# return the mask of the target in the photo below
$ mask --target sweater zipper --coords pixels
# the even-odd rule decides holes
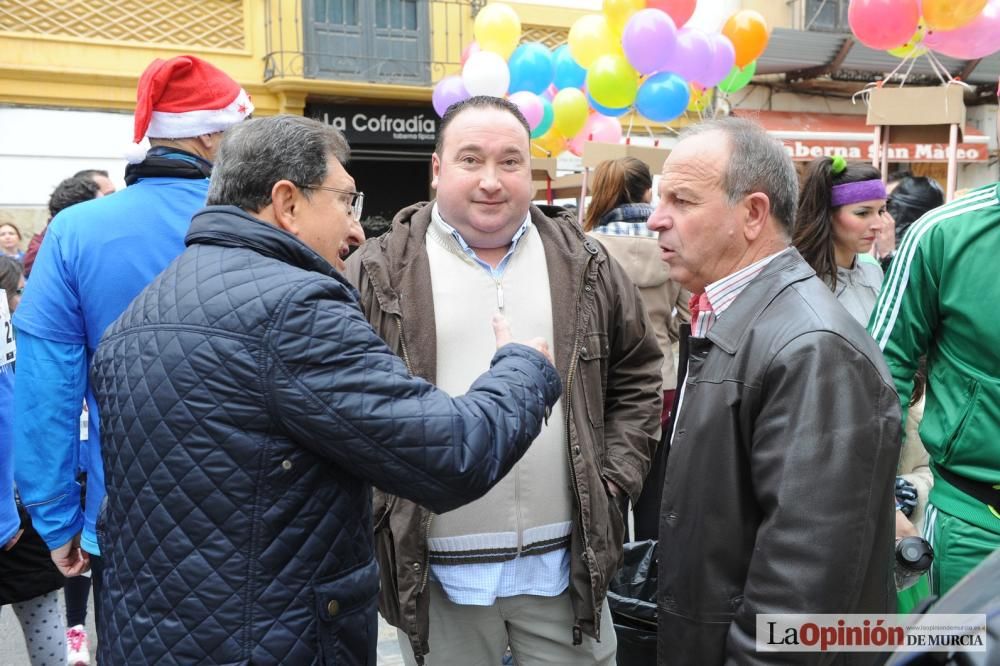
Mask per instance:
[[[504,297],[503,286],[500,277],[494,277],[496,287],[497,303],[498,311],[499,309],[502,313],[504,309]]]

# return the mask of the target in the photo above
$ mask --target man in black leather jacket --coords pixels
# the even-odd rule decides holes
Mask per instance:
[[[661,511],[659,575],[659,664],[718,664],[833,663],[837,653],[758,653],[755,646],[757,613],[885,613],[894,611],[893,554],[893,485],[900,444],[900,414],[892,378],[873,339],[841,306],[789,242],[797,196],[796,174],[781,146],[751,122],[728,117],[690,128],[665,162],[656,210],[647,225],[656,232],[672,278],[698,296],[686,358],[680,360],[679,405],[673,426]],[[841,653],[836,663],[872,663],[882,656],[876,653]]]

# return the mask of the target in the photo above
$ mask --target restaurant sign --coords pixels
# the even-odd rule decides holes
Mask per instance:
[[[873,143],[863,142],[785,139],[783,144],[786,151],[795,161],[810,161],[819,157],[839,155],[850,160],[872,161],[875,156],[875,147]],[[894,143],[889,145],[888,162],[947,162],[949,145],[937,143]],[[957,149],[956,157],[958,162],[988,162],[989,156],[987,144],[959,143]]]
[[[435,143],[438,119],[431,107],[401,107],[328,104],[311,104],[306,107],[306,115],[331,125],[342,132],[350,144],[387,144],[430,145]]]

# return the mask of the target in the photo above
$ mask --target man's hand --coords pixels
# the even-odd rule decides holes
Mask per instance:
[[[496,312],[493,316],[492,323],[497,343],[497,350],[505,345],[514,341],[510,329],[509,323],[503,315]],[[544,356],[549,362],[554,364],[547,342],[542,337],[537,337],[528,341],[521,343],[533,348]]]
[[[71,577],[78,576],[86,572],[90,569],[90,565],[89,554],[82,550],[80,546],[80,536],[78,533],[72,540],[50,552],[51,557],[55,565],[65,577]]]
[[[895,510],[895,537],[897,540],[911,536],[920,536],[914,526],[901,510]]]
[[[619,486],[618,486],[612,481],[605,479],[605,484],[611,496],[616,499],[622,497],[624,493]]]
[[[10,551],[17,543],[22,535],[23,535],[24,529],[19,529],[15,534],[3,547],[3,551]]]

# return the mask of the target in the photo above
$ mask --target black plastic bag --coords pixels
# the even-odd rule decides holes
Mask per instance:
[[[652,540],[624,543],[624,556],[622,566],[612,579],[607,595],[618,642],[617,662],[623,666],[639,666],[656,663],[656,642],[657,620],[656,600],[657,586],[657,542]]]

